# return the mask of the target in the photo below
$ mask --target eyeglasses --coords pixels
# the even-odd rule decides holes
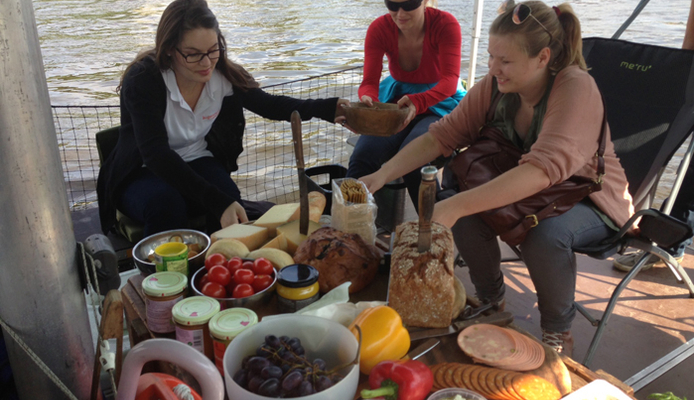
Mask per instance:
[[[519,25],[523,23],[530,17],[538,23],[548,34],[550,38],[550,44],[553,40],[553,37],[549,30],[535,17],[532,15],[530,7],[528,5],[521,3],[514,8],[513,13],[512,19],[515,25]]]
[[[220,47],[220,48],[204,53],[195,53],[186,55],[182,51],[177,48],[176,49],[179,53],[185,60],[188,63],[197,63],[203,60],[206,55],[210,60],[215,60],[220,58],[221,54],[225,47]]]
[[[401,9],[407,12],[412,11],[420,7],[422,3],[422,0],[409,0],[402,2],[396,2],[388,0],[384,0],[387,8],[392,12],[396,12]]]

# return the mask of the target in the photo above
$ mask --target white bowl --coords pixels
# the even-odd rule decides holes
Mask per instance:
[[[223,357],[224,377],[228,398],[233,399],[256,400],[267,400],[267,397],[254,394],[238,385],[232,378],[235,373],[241,369],[242,358],[255,353],[256,349],[263,343],[266,335],[272,334],[279,337],[284,335],[299,338],[309,358],[321,358],[326,361],[327,369],[333,368],[353,361],[357,353],[358,344],[356,338],[347,328],[340,324],[320,317],[286,314],[263,320],[257,324],[245,330],[231,341]],[[326,390],[300,398],[308,400],[353,400],[356,393],[359,380],[359,369],[357,364],[343,370],[346,376],[338,383]]]

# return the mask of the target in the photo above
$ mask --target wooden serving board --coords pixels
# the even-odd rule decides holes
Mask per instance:
[[[572,379],[568,369],[557,352],[553,349],[545,344],[542,344],[545,351],[545,359],[543,364],[539,368],[527,372],[539,376],[554,384],[563,396],[572,392]]]

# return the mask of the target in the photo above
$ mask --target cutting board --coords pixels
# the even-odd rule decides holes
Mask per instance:
[[[553,349],[543,343],[543,347],[545,350],[545,359],[542,365],[538,368],[527,372],[539,376],[554,384],[559,390],[563,397],[565,395],[572,391],[572,386],[571,377],[569,371],[562,360],[559,354]]]

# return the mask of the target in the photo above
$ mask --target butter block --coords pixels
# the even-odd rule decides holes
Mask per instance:
[[[253,225],[267,228],[270,237],[276,237],[276,228],[289,222],[299,219],[300,213],[300,203],[289,203],[287,204],[276,205],[271,208],[257,220],[253,224]]]
[[[277,233],[285,236],[287,241],[287,253],[293,256],[299,245],[301,243],[313,232],[321,227],[321,225],[315,222],[309,220],[308,232],[305,236],[299,233],[300,223],[299,219],[277,227]]]
[[[215,232],[210,236],[213,241],[224,238],[232,238],[238,240],[247,246],[248,250],[255,250],[264,244],[268,239],[268,228],[251,225],[239,224],[234,224]]]
[[[261,247],[262,248],[272,248],[281,250],[286,251],[287,249],[287,241],[286,237],[282,234],[280,234],[275,237]]]

